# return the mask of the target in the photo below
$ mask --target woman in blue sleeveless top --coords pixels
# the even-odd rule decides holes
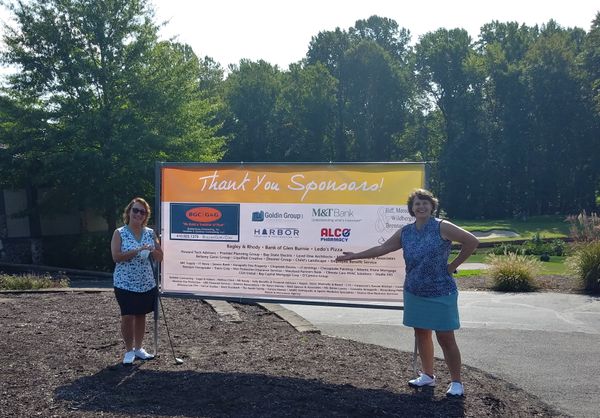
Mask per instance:
[[[461,359],[460,352],[455,340],[454,331],[460,327],[457,302],[458,292],[452,273],[470,256],[480,243],[475,236],[461,228],[447,221],[435,218],[434,214],[438,207],[438,201],[428,190],[418,189],[409,195],[407,205],[410,214],[415,218],[415,222],[405,226],[383,244],[358,253],[346,252],[335,260],[340,261],[379,257],[402,248],[406,267],[404,291],[404,313],[403,324],[414,328],[415,336],[423,370],[418,377],[409,381],[409,385],[414,387],[433,386],[437,384],[433,369],[434,355],[432,331],[436,332],[437,340],[442,349],[452,380],[446,392],[447,396],[464,396],[464,388],[461,381]],[[453,241],[461,244],[461,251],[455,259],[449,262],[450,248]]]
[[[153,230],[146,226],[151,213],[150,205],[142,198],[136,197],[126,207],[123,214],[124,226],[115,230],[111,242],[111,251],[113,259],[116,264],[113,276],[114,282],[114,292],[121,311],[121,332],[127,349],[123,359],[123,365],[131,365],[136,358],[144,360],[151,360],[154,356],[146,352],[142,345],[146,323],[146,314],[153,311],[157,293],[157,289],[149,257],[159,262],[162,261],[163,255],[158,239]]]

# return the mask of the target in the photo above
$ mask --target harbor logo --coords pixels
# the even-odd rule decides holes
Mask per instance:
[[[254,228],[254,237],[279,238],[299,238],[299,228],[286,228],[281,227],[277,228]]]

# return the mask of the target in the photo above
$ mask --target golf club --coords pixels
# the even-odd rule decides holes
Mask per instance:
[[[162,302],[162,298],[160,296],[158,297],[163,317],[163,319],[167,333],[167,334],[175,364],[179,365],[183,364],[183,359],[179,358],[176,356],[169,330],[163,304]]]
[[[176,356],[172,340],[170,334],[162,300],[158,291],[157,296],[155,301],[154,314],[154,343],[155,355],[159,354],[158,353],[158,307],[159,303],[163,315],[163,319],[167,333],[168,338],[172,354],[176,365],[182,365],[184,360]],[[151,259],[151,264],[157,288],[158,288],[159,284],[158,277],[158,263]]]

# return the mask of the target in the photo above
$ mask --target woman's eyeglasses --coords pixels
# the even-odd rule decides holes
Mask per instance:
[[[136,214],[147,215],[148,212],[146,210],[142,209],[139,209],[134,207],[132,208],[131,209],[132,213]]]

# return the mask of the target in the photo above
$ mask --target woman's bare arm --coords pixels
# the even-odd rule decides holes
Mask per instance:
[[[394,251],[398,250],[402,247],[400,238],[401,230],[398,230],[387,240],[382,244],[378,246],[375,246],[361,252],[356,253],[348,252],[344,252],[343,255],[337,257],[335,261],[346,261],[358,259],[373,258],[379,257]]]
[[[451,241],[461,243],[461,249],[458,255],[448,265],[448,272],[451,273],[455,272],[458,267],[475,251],[479,244],[479,240],[471,233],[445,220],[440,225],[440,232],[443,238]]]

